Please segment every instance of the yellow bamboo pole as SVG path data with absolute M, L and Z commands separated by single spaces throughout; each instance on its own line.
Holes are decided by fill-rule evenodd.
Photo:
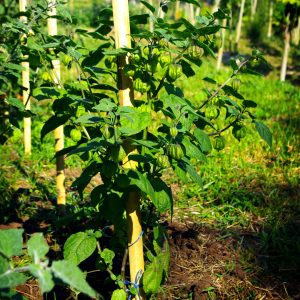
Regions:
M 130 32 L 128 0 L 112 0 L 115 35 L 116 50 L 117 49 L 124 46 L 131 47 Z M 128 239 L 128 243 L 131 244 L 137 240 L 142 231 L 141 223 L 140 204 L 140 196 L 138 191 L 130 194 L 129 199 L 126 205 Z M 134 106 L 134 100 L 133 83 L 131 79 L 125 76 L 122 70 L 125 65 L 129 63 L 129 58 L 125 56 L 118 56 L 118 78 L 119 100 L 121 106 Z M 140 268 L 144 273 L 143 244 L 141 238 L 133 246 L 129 247 L 129 254 L 130 274 L 131 282 L 135 282 L 136 276 Z M 128 156 L 131 152 L 136 152 L 136 148 L 127 144 L 124 144 Z M 132 162 L 125 164 L 125 168 L 136 168 L 138 163 L 130 161 Z M 140 287 L 141 299 L 146 299 L 143 289 Z M 135 300 L 138 300 L 138 296 L 136 296 Z
M 225 30 L 224 28 L 220 29 L 222 30 L 223 39 L 223 43 L 222 48 L 221 46 L 218 50 L 218 52 L 217 69 L 218 70 L 222 69 L 221 68 L 223 54 L 225 43 Z M 225 28 L 227 21 L 227 19 L 223 19 L 222 23 L 222 27 L 223 25 Z
M 64 183 L 65 179 L 64 166 L 64 156 L 56 157 L 56 171 L 57 171 L 56 175 L 57 191 L 57 204 L 59 213 L 65 213 L 66 198 L 65 187 Z M 60 126 L 54 130 L 55 138 L 55 151 L 58 152 L 64 148 L 64 139 L 63 126 Z M 57 35 L 57 19 L 52 19 L 50 18 L 47 20 L 48 24 L 48 35 Z M 58 77 L 60 78 L 60 60 L 53 60 L 52 63 L 56 72 Z M 56 15 L 56 9 L 52 7 L 52 11 L 49 12 L 49 15 Z M 56 78 L 53 74 L 53 77 L 57 83 L 58 83 Z
M 31 154 L 31 118 L 24 118 L 24 148 L 25 154 Z M 27 70 L 23 71 L 22 72 L 22 86 L 27 89 L 27 91 L 23 90 L 22 97 L 23 95 L 23 100 L 24 106 L 26 103 L 28 98 L 30 85 L 29 84 L 29 63 L 27 62 L 22 62 L 22 66 Z M 26 9 L 26 0 L 20 0 L 19 3 L 20 12 L 25 11 Z M 26 105 L 26 109 L 30 110 L 30 99 Z M 26 23 L 27 19 L 24 15 L 20 18 Z

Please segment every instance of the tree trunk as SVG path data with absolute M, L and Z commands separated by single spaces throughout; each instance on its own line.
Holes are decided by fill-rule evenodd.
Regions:
M 280 77 L 281 81 L 285 81 L 286 75 L 287 64 L 289 52 L 290 46 L 290 33 L 287 29 L 285 35 L 285 43 L 283 55 L 282 64 L 281 68 Z
M 269 39 L 272 35 L 272 24 L 273 8 L 273 0 L 270 0 L 270 4 L 269 17 L 268 31 L 267 36 Z
M 29 83 L 29 79 L 30 75 L 29 70 L 29 63 L 27 62 L 23 62 L 22 65 L 26 70 L 22 72 L 22 86 L 28 90 L 23 90 L 22 97 L 23 95 L 23 101 L 24 105 L 25 105 L 27 101 L 27 104 L 25 108 L 29 110 L 30 108 L 30 100 L 28 100 L 30 84 Z M 25 154 L 31 154 L 31 118 L 23 118 L 24 124 L 24 148 Z M 26 0 L 20 0 L 19 3 L 20 12 L 25 11 L 26 9 Z M 27 21 L 27 18 L 24 16 L 19 17 L 25 22 Z
M 220 70 L 222 62 L 222 58 L 225 44 L 225 33 L 226 35 L 225 29 L 221 29 L 222 31 L 223 39 L 223 43 L 222 48 L 221 46 L 218 50 L 217 70 Z M 222 26 L 226 26 L 227 20 L 228 19 L 223 19 L 222 24 Z
M 129 256 L 130 274 L 131 282 L 135 282 L 136 276 L 140 269 L 143 273 L 144 271 L 143 245 L 142 238 L 138 239 L 142 231 L 141 223 L 140 204 L 140 197 L 139 192 L 132 192 L 126 205 L 127 225 L 128 243 L 131 244 L 137 241 L 136 243 L 129 248 Z M 131 47 L 130 30 L 129 19 L 128 0 L 112 0 L 115 35 L 115 39 L 116 49 L 124 46 Z M 118 68 L 119 96 L 120 106 L 134 106 L 134 96 L 132 79 L 124 75 L 122 71 L 123 67 L 127 64 L 129 64 L 129 58 L 125 56 L 118 56 Z M 128 143 L 124 143 L 124 145 L 127 155 L 133 153 L 137 153 L 136 147 L 131 145 Z M 128 162 L 123 166 L 126 168 L 136 168 L 138 163 L 128 160 L 127 156 L 124 161 Z M 139 288 L 142 300 L 146 299 L 143 289 Z M 138 295 L 136 295 L 135 300 L 139 299 Z
M 240 39 L 242 23 L 243 13 L 244 8 L 245 0 L 242 0 L 240 9 L 238 25 L 237 26 L 237 32 L 235 46 L 235 50 L 237 53 L 238 48 L 238 44 Z
M 65 179 L 64 166 L 64 156 L 56 157 L 56 176 L 57 196 L 57 200 L 58 212 L 62 214 L 65 212 L 66 198 L 65 187 L 64 183 Z M 64 148 L 64 139 L 63 126 L 60 126 L 54 130 L 55 138 L 55 151 L 58 152 Z M 47 19 L 48 25 L 48 34 L 54 36 L 52 35 L 57 35 L 57 19 L 52 19 Z M 52 62 L 56 73 L 59 79 L 60 77 L 60 60 L 53 60 Z M 52 7 L 52 12 L 49 12 L 49 15 L 56 15 L 56 9 Z M 55 82 L 58 83 L 56 76 L 53 75 Z

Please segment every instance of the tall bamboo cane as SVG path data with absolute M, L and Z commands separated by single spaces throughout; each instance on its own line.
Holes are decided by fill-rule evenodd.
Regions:
M 240 39 L 242 23 L 244 7 L 245 3 L 245 0 L 242 0 L 241 3 L 239 17 L 237 28 L 236 41 L 235 46 L 235 50 L 236 52 L 238 48 L 238 44 Z
M 222 47 L 219 48 L 218 52 L 217 69 L 218 70 L 220 70 L 222 62 L 223 53 L 225 44 L 225 30 L 224 28 L 220 30 L 222 30 L 223 39 L 223 43 Z M 222 23 L 222 27 L 223 25 L 225 28 L 227 21 L 227 19 L 223 19 Z
M 116 48 L 119 48 L 123 46 L 131 47 L 130 32 L 128 0 L 112 0 Z M 136 241 L 142 232 L 140 208 L 140 197 L 139 192 L 134 192 L 130 194 L 129 199 L 126 205 L 128 243 L 131 244 Z M 121 106 L 134 106 L 134 100 L 133 83 L 131 79 L 125 76 L 122 70 L 125 65 L 129 63 L 128 57 L 124 56 L 118 56 L 118 78 L 119 100 Z M 139 270 L 144 271 L 143 246 L 142 239 L 139 239 L 136 243 L 129 248 L 129 252 L 130 274 L 131 282 L 135 282 L 136 276 Z M 138 150 L 134 146 L 130 146 L 128 143 L 124 145 L 127 155 Z M 127 168 L 137 168 L 137 162 L 129 161 L 123 166 Z M 142 288 L 140 288 L 141 298 L 146 299 Z M 127 157 L 124 161 L 128 161 Z M 138 296 L 136 296 L 136 300 L 138 300 Z
M 57 197 L 58 213 L 65 213 L 66 196 L 64 183 L 65 179 L 64 166 L 64 158 L 65 157 L 61 156 L 56 158 L 56 167 L 57 175 L 56 173 L 57 193 Z M 63 126 L 60 126 L 54 130 L 55 138 L 55 151 L 58 152 L 64 148 L 64 139 Z M 49 18 L 48 20 L 48 35 L 57 35 L 57 20 Z M 53 60 L 52 62 L 58 77 L 60 78 L 60 60 Z M 54 8 L 48 13 L 51 15 L 56 15 L 56 9 Z M 53 76 L 57 83 L 58 83 L 55 76 Z
M 269 37 L 269 39 L 272 35 L 272 25 L 273 9 L 273 0 L 270 0 L 269 16 L 268 30 L 267 37 Z
M 29 75 L 30 77 L 29 68 L 29 63 L 27 62 L 23 62 L 22 65 L 26 70 L 22 72 L 22 86 L 28 90 L 23 90 L 23 102 L 25 105 L 27 101 L 26 109 L 30 110 L 30 100 L 27 102 L 28 97 L 29 93 L 30 84 L 29 83 Z M 24 118 L 24 149 L 26 154 L 31 154 L 31 118 Z M 20 12 L 25 11 L 26 9 L 26 0 L 20 0 L 19 2 Z M 27 19 L 25 16 L 21 16 L 21 18 L 25 23 Z

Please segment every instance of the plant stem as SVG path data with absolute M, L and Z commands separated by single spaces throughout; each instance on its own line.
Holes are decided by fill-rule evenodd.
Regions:
M 228 126 L 221 130 L 215 133 L 208 134 L 208 136 L 212 136 L 217 135 L 225 131 L 235 124 L 237 121 L 236 119 L 234 122 L 228 125 Z
M 128 248 L 126 247 L 123 258 L 121 270 L 121 279 L 123 283 L 125 280 L 125 270 L 127 261 L 128 253 Z M 126 290 L 126 286 L 124 285 L 123 289 Z

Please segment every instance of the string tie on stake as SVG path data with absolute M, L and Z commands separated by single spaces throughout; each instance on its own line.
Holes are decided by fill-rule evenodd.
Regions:
M 125 280 L 124 279 L 124 284 L 127 285 L 132 285 L 137 289 L 139 300 L 141 300 L 141 296 L 139 291 L 139 287 L 143 286 L 141 285 L 143 284 L 138 284 L 139 281 L 142 275 L 142 269 L 140 269 L 137 274 L 135 280 L 135 282 L 133 283 L 129 281 Z M 131 296 L 133 295 L 129 295 L 129 296 L 128 300 L 131 300 Z M 131 290 L 127 289 L 126 288 L 126 292 L 128 292 Z
M 142 230 L 139 236 L 136 241 L 131 244 L 127 246 L 128 248 L 132 246 L 137 242 L 138 242 L 140 238 L 141 238 L 144 233 L 144 230 Z

